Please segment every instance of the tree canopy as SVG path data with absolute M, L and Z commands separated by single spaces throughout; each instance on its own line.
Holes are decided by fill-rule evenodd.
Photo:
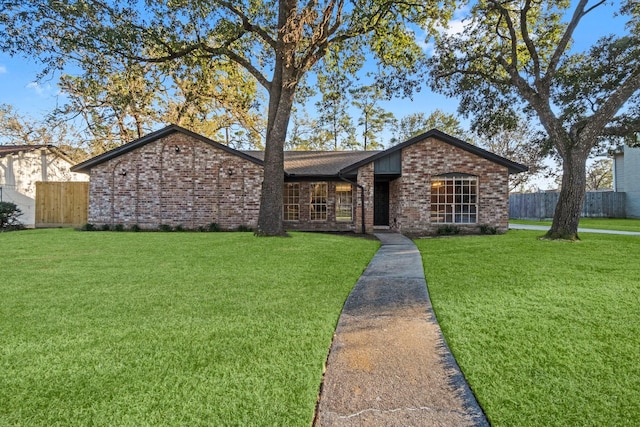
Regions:
M 640 83 L 640 6 L 633 0 L 621 1 L 618 12 L 627 17 L 626 32 L 602 38 L 586 52 L 571 51 L 573 32 L 587 14 L 598 12 L 607 1 L 493 0 L 480 0 L 473 5 L 462 32 L 454 34 L 444 32 L 436 37 L 435 53 L 430 60 L 433 90 L 461 99 L 459 110 L 464 116 L 472 116 L 472 130 L 489 135 L 501 129 L 514 128 L 522 112 L 538 119 L 546 134 L 545 145 L 553 149 L 562 160 L 563 170 L 562 190 L 548 237 L 576 239 L 578 223 L 586 186 L 586 161 L 592 151 L 599 143 L 633 137 L 634 133 L 640 131 L 639 99 Z
M 296 88 L 307 72 L 320 65 L 329 48 L 338 47 L 343 50 L 366 51 L 378 64 L 379 74 L 388 90 L 409 92 L 414 88 L 410 82 L 421 69 L 417 61 L 423 54 L 409 25 L 418 25 L 433 32 L 439 19 L 448 17 L 455 2 L 449 0 L 408 3 L 402 0 L 314 0 L 300 4 L 297 0 L 239 1 L 216 0 L 202 1 L 129 0 L 125 1 L 78 0 L 63 2 L 52 0 L 33 2 L 29 0 L 13 0 L 0 5 L 0 48 L 6 52 L 37 56 L 46 70 L 61 68 L 66 61 L 107 60 L 112 56 L 144 63 L 163 63 L 189 57 L 227 60 L 247 71 L 266 90 L 268 110 L 265 143 L 265 162 L 263 187 L 257 233 L 264 235 L 279 235 L 284 233 L 282 222 L 283 149 Z

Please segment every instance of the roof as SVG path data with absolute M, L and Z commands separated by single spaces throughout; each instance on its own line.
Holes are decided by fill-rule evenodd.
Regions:
M 47 144 L 25 144 L 23 145 L 0 145 L 0 158 L 9 155 L 15 155 L 21 152 L 30 152 L 39 150 L 43 149 L 47 149 L 52 152 L 57 156 L 61 158 L 70 163 L 74 162 L 62 151 L 57 147 L 53 145 Z
M 11 154 L 17 154 L 24 151 L 33 151 L 44 148 L 51 148 L 54 146 L 48 145 L 0 145 L 0 157 Z
M 80 163 L 72 167 L 70 171 L 77 172 L 87 172 L 92 168 L 102 163 L 138 148 L 174 133 L 182 133 L 227 152 L 231 153 L 262 166 L 264 161 L 249 155 L 203 136 L 176 125 L 171 125 L 159 130 L 151 133 L 143 137 L 106 152 L 97 156 Z
M 347 174 L 356 170 L 360 167 L 366 164 L 384 157 L 394 152 L 402 149 L 428 138 L 432 137 L 483 158 L 508 168 L 510 174 L 524 172 L 528 170 L 527 166 L 517 163 L 493 153 L 449 135 L 436 129 L 432 129 L 408 140 L 354 164 L 348 166 L 340 170 L 340 174 Z
M 284 151 L 284 163 L 285 173 L 290 177 L 334 177 L 338 175 L 340 171 L 350 165 L 364 160 L 380 152 L 376 150 L 370 151 Z M 264 158 L 264 152 L 260 151 L 244 151 L 244 153 L 263 160 Z
M 284 165 L 287 176 L 292 178 L 299 177 L 337 177 L 343 175 L 353 174 L 358 168 L 425 139 L 432 137 L 508 168 L 510 173 L 517 173 L 527 171 L 528 167 L 512 161 L 434 129 L 433 129 L 383 151 L 284 151 Z M 264 151 L 239 151 L 176 125 L 171 125 L 76 165 L 70 169 L 74 172 L 88 172 L 91 168 L 104 162 L 176 132 L 183 133 L 210 145 L 233 154 L 262 166 L 264 165 Z

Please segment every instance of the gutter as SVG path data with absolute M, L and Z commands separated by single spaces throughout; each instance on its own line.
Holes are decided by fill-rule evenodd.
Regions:
M 364 186 L 348 179 L 343 176 L 341 170 L 338 174 L 338 176 L 341 180 L 356 186 L 360 189 L 361 201 L 361 233 L 366 235 L 365 220 L 365 201 Z

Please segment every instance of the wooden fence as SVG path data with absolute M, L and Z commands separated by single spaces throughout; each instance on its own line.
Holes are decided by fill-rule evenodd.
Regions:
M 39 228 L 52 227 L 69 227 L 80 226 L 87 223 L 89 196 L 89 182 L 36 182 L 36 189 L 35 216 L 35 227 Z
M 517 193 L 509 195 L 509 217 L 515 219 L 533 219 L 552 218 L 558 201 L 559 196 L 559 192 L 543 192 L 539 193 Z M 582 217 L 625 218 L 625 192 L 587 192 L 581 214 Z

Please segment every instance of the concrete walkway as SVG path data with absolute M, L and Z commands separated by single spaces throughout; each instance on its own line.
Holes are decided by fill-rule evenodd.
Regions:
M 588 228 L 578 228 L 578 233 L 591 233 L 610 234 L 627 235 L 631 235 L 640 236 L 640 232 L 625 231 L 619 230 L 590 229 Z M 509 229 L 534 230 L 543 231 L 547 232 L 550 228 L 549 226 L 535 225 L 521 224 L 517 224 L 509 223 Z
M 489 426 L 488 422 L 444 341 L 429 299 L 420 253 L 410 239 L 396 233 L 380 233 L 375 235 L 383 244 L 348 297 L 339 320 L 329 355 L 315 419 L 313 426 Z

